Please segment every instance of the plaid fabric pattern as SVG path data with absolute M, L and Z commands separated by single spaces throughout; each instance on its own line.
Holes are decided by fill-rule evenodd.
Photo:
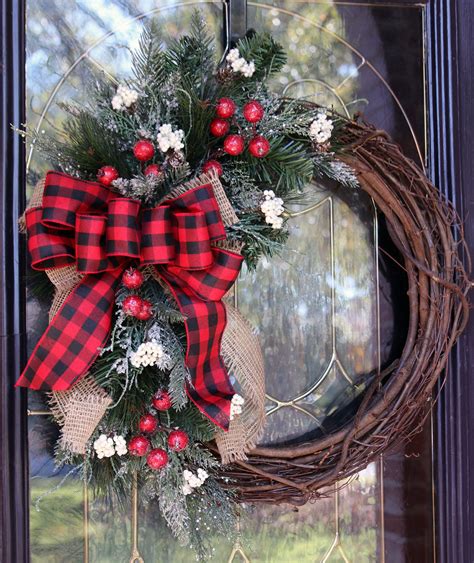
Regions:
M 42 222 L 44 226 L 56 229 L 75 229 L 76 214 L 82 211 L 93 212 L 104 211 L 111 194 L 109 189 L 95 182 L 80 181 L 68 175 L 50 170 L 46 175 L 42 206 Z
M 53 171 L 47 174 L 42 206 L 29 210 L 26 217 L 29 238 L 28 243 L 34 269 L 50 269 L 75 263 L 78 271 L 87 275 L 72 292 L 41 338 L 16 385 L 37 389 L 66 390 L 86 373 L 107 341 L 111 329 L 115 292 L 124 268 L 132 261 L 154 265 L 173 293 L 181 310 L 186 317 L 187 345 L 186 361 L 191 374 L 191 382 L 187 390 L 190 397 L 204 414 L 224 429 L 228 429 L 231 400 L 234 392 L 220 355 L 220 344 L 226 321 L 225 308 L 221 300 L 238 276 L 242 261 L 242 256 L 212 246 L 211 242 L 225 238 L 225 230 L 211 184 L 199 186 L 155 208 L 141 209 L 140 202 L 127 198 L 116 197 L 108 190 L 93 182 L 86 182 Z
M 95 275 L 89 275 L 75 288 L 44 333 L 32 354 L 25 369 L 15 385 L 24 386 L 37 390 L 68 390 L 80 377 L 86 373 L 107 341 L 111 327 L 116 288 L 121 276 L 121 270 Z
M 206 417 L 225 430 L 229 427 L 230 405 L 234 391 L 220 354 L 222 336 L 226 325 L 226 311 L 221 299 L 232 286 L 240 270 L 243 258 L 239 255 L 221 249 L 213 248 L 215 261 L 208 271 L 187 271 L 174 267 L 169 268 L 157 267 L 160 274 L 166 281 L 179 305 L 180 309 L 187 318 L 186 325 L 187 343 L 186 364 L 190 370 L 192 385 L 187 385 L 187 394 Z M 219 273 L 224 274 L 221 278 L 218 278 Z
M 170 206 L 165 205 L 155 208 L 143 210 L 141 249 L 141 262 L 144 264 L 156 264 L 169 263 L 173 261 L 176 253 L 172 220 L 172 211 Z

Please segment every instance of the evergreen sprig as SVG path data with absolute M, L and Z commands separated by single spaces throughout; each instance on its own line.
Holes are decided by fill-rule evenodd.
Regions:
M 193 14 L 190 25 L 190 33 L 171 41 L 165 55 L 168 68 L 172 68 L 181 88 L 188 93 L 192 92 L 201 100 L 208 99 L 212 94 L 212 79 L 215 68 L 215 37 L 210 34 L 200 13 L 196 10 Z
M 269 33 L 255 33 L 255 32 L 239 40 L 236 45 L 241 55 L 247 60 L 254 60 L 256 69 L 253 79 L 257 81 L 267 79 L 271 76 L 280 72 L 287 60 L 287 56 L 282 46 L 277 42 L 273 38 Z
M 162 41 L 160 31 L 157 22 L 153 21 L 149 24 L 145 25 L 139 40 L 138 48 L 132 53 L 132 69 L 136 80 L 143 90 L 152 92 L 165 84 L 168 79 L 171 69 L 168 64 L 168 60 L 161 48 Z
M 122 139 L 102 123 L 93 114 L 83 110 L 66 122 L 65 129 L 68 141 L 59 146 L 59 151 L 67 161 L 74 161 L 76 166 L 87 178 L 94 177 L 97 173 L 98 169 L 105 165 L 110 165 L 115 167 L 121 176 L 125 177 L 131 174 L 130 157 L 129 151 L 121 149 Z

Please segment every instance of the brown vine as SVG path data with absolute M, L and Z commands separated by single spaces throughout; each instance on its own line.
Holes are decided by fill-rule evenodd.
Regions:
M 340 158 L 355 170 L 361 186 L 372 198 L 378 208 L 385 216 L 390 236 L 403 257 L 408 283 L 409 323 L 405 344 L 400 358 L 377 377 L 366 391 L 353 420 L 347 426 L 324 438 L 288 447 L 256 447 L 246 462 L 238 462 L 226 468 L 225 476 L 230 478 L 242 501 L 277 503 L 286 502 L 299 505 L 317 496 L 321 489 L 357 473 L 382 453 L 410 440 L 420 429 L 433 404 L 432 392 L 446 365 L 449 353 L 466 325 L 469 313 L 467 294 L 471 286 L 467 273 L 470 269 L 469 254 L 465 246 L 462 226 L 455 211 L 414 162 L 407 158 L 387 134 L 364 123 L 347 122 L 342 140 L 347 149 Z

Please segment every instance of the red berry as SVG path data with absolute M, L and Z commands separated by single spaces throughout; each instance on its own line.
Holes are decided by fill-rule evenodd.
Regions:
M 150 141 L 146 140 L 140 140 L 134 145 L 133 150 L 134 155 L 139 161 L 144 162 L 149 160 L 153 157 L 155 150 L 153 145 Z
M 155 408 L 160 411 L 166 411 L 170 409 L 172 405 L 170 394 L 167 391 L 160 389 L 155 394 L 152 399 L 152 403 Z
M 156 470 L 161 469 L 167 465 L 168 461 L 168 455 L 166 451 L 160 448 L 155 449 L 151 450 L 146 459 L 148 465 L 151 469 Z
M 236 105 L 233 100 L 229 98 L 223 97 L 217 101 L 216 114 L 219 118 L 231 118 L 234 114 L 236 109 Z
M 244 105 L 243 112 L 244 118 L 251 123 L 257 123 L 263 118 L 264 114 L 264 109 L 260 103 L 256 101 L 251 101 Z
M 128 450 L 131 456 L 136 456 L 141 457 L 145 455 L 149 450 L 150 446 L 150 442 L 147 437 L 141 436 L 136 436 L 131 438 L 128 444 Z
M 249 146 L 249 151 L 251 155 L 257 158 L 262 158 L 266 156 L 270 150 L 270 143 L 265 137 L 261 136 L 256 136 L 250 141 Z
M 160 165 L 156 164 L 150 164 L 145 168 L 144 173 L 145 176 L 151 175 L 158 176 L 161 172 L 162 170 Z
M 230 155 L 235 156 L 240 155 L 243 151 L 245 146 L 243 138 L 239 135 L 233 134 L 235 135 L 229 135 L 224 141 L 224 151 Z
M 178 452 L 184 450 L 187 446 L 189 442 L 189 436 L 185 431 L 181 430 L 174 430 L 169 434 L 168 439 L 168 445 L 172 451 Z
M 100 183 L 105 186 L 110 186 L 114 180 L 118 179 L 119 177 L 118 171 L 112 166 L 107 165 L 100 168 L 97 175 L 97 178 Z
M 229 132 L 230 126 L 229 122 L 225 120 L 220 118 L 216 118 L 211 122 L 210 127 L 210 131 L 213 136 L 218 137 L 224 136 Z
M 138 270 L 134 268 L 130 268 L 124 272 L 122 276 L 122 282 L 127 289 L 134 290 L 140 288 L 144 281 L 144 277 L 142 273 Z
M 140 320 L 145 321 L 149 320 L 153 315 L 153 306 L 151 302 L 147 300 L 143 299 L 142 298 L 142 303 L 141 307 L 136 316 L 136 318 Z
M 222 176 L 223 170 L 222 165 L 216 160 L 210 160 L 206 162 L 205 162 L 202 168 L 202 171 L 206 173 L 214 171 L 218 176 Z
M 122 308 L 125 314 L 130 316 L 137 317 L 142 307 L 142 298 L 137 295 L 131 295 L 126 297 L 122 303 Z
M 157 418 L 150 414 L 146 414 L 140 418 L 139 424 L 139 428 L 141 432 L 146 433 L 152 433 L 156 430 L 158 425 L 158 421 Z

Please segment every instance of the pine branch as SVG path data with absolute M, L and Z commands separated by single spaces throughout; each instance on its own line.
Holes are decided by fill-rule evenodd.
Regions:
M 145 26 L 139 40 L 138 49 L 133 52 L 132 57 L 132 67 L 134 75 L 139 85 L 144 89 L 152 91 L 158 89 L 166 82 L 169 77 L 170 68 L 167 58 L 161 49 L 162 38 L 161 37 L 157 21 L 152 21 L 150 24 Z
M 310 182 L 313 174 L 313 164 L 304 144 L 297 141 L 289 140 L 284 137 L 278 137 L 272 141 L 271 149 L 267 157 L 258 161 L 254 159 L 250 162 L 254 170 L 254 175 L 258 181 L 271 186 L 275 193 L 281 197 L 293 192 L 302 191 L 306 185 Z
M 355 189 L 360 187 L 354 171 L 351 167 L 334 157 L 334 155 L 326 153 L 320 153 L 313 156 L 314 165 L 314 173 L 315 177 L 323 179 L 328 178 L 337 182 L 347 188 Z
M 234 240 L 244 243 L 242 254 L 249 269 L 253 270 L 262 256 L 269 258 L 279 254 L 282 250 L 289 234 L 286 228 L 274 229 L 265 223 L 262 222 L 263 218 L 257 215 L 246 214 L 241 217 L 239 222 L 229 228 L 228 236 L 230 240 Z
M 185 498 L 180 490 L 168 485 L 160 488 L 160 493 L 158 499 L 160 511 L 175 537 L 179 540 L 182 545 L 186 545 L 189 541 L 189 533 L 190 523 Z
M 190 26 L 190 34 L 171 42 L 166 53 L 167 63 L 173 68 L 182 88 L 187 91 L 191 91 L 201 100 L 205 100 L 208 96 L 215 64 L 215 49 L 214 36 L 209 33 L 206 24 L 197 9 L 193 14 Z
M 120 147 L 121 142 L 119 137 L 112 131 L 106 129 L 98 119 L 86 111 L 82 111 L 66 123 L 65 131 L 69 139 L 59 147 L 65 158 L 74 161 L 83 173 L 95 177 L 99 168 L 107 164 L 115 167 L 121 176 L 127 177 L 131 175 L 132 163 L 136 168 L 137 164 L 132 162 L 130 151 L 123 151 Z
M 186 382 L 188 378 L 189 373 L 183 361 L 177 361 L 169 373 L 169 378 L 168 391 L 170 394 L 173 406 L 178 411 L 185 407 L 188 402 L 187 395 L 185 389 Z
M 252 78 L 253 81 L 264 80 L 280 71 L 285 64 L 287 59 L 286 53 L 281 45 L 275 41 L 271 35 L 267 33 L 256 33 L 238 40 L 236 47 L 238 48 L 240 55 L 248 61 L 254 61 L 256 70 Z

